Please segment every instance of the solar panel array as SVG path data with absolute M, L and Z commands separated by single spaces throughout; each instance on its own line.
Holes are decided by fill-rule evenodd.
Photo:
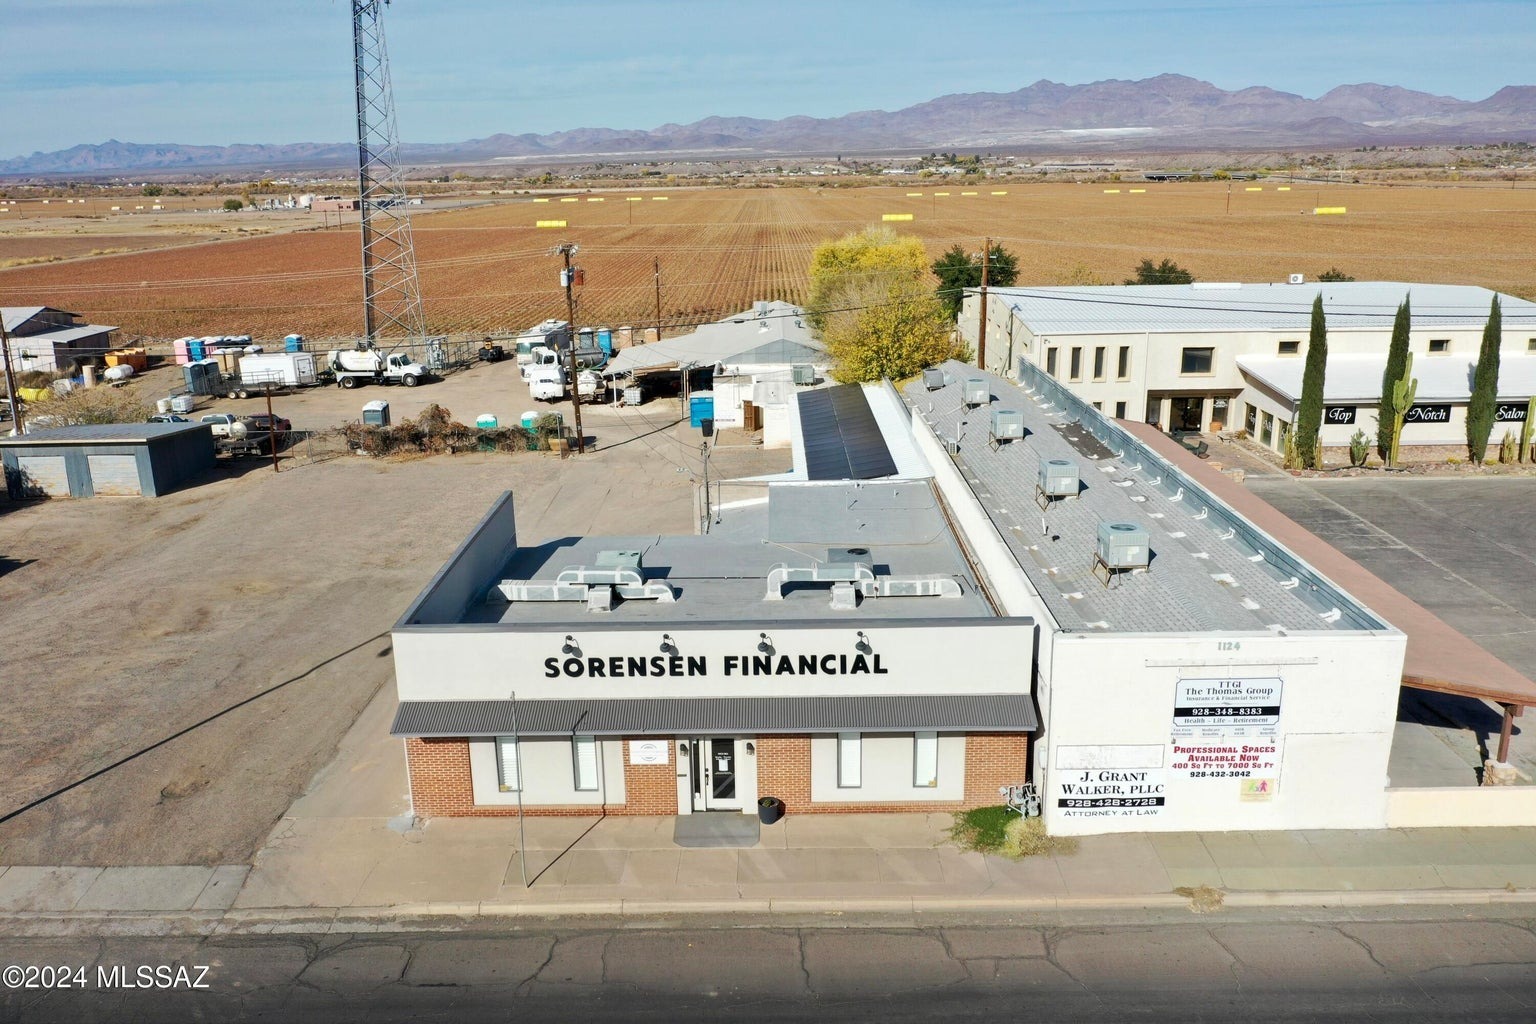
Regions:
M 897 467 L 860 385 L 850 384 L 831 388 L 802 392 L 798 396 L 798 409 L 806 456 L 807 478 L 812 480 L 871 479 L 894 475 Z

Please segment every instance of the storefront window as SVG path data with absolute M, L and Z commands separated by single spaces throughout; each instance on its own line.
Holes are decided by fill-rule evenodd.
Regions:
M 1255 437 L 1257 432 L 1257 407 L 1251 404 L 1246 404 L 1245 428 L 1249 437 Z
M 516 792 L 520 790 L 519 752 L 517 741 L 512 737 L 496 737 L 496 745 L 498 784 L 500 792 Z
M 574 788 L 578 791 L 594 791 L 598 789 L 598 763 L 595 736 L 575 736 L 572 740 L 573 770 Z
M 1265 411 L 1262 415 L 1262 429 L 1260 435 L 1260 442 L 1266 446 L 1272 446 L 1274 417 L 1269 413 Z
M 938 762 L 938 745 L 936 732 L 916 732 L 914 736 L 914 763 L 913 786 L 919 788 L 936 788 L 938 784 L 937 774 Z
M 862 784 L 862 750 L 861 735 L 856 732 L 838 733 L 837 749 L 838 783 L 839 788 L 859 788 Z

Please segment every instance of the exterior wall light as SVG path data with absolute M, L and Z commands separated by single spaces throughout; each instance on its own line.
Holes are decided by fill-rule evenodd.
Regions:
M 760 640 L 756 648 L 759 653 L 763 653 L 772 656 L 776 652 L 771 638 L 765 633 L 760 633 Z
M 869 639 L 864 631 L 857 631 L 858 640 L 855 645 L 855 648 L 858 653 L 866 655 L 872 653 L 872 648 L 869 642 Z
M 566 635 L 564 639 L 564 643 L 561 649 L 563 654 L 580 657 L 582 653 L 579 644 L 572 635 Z
M 676 656 L 678 653 L 678 649 L 673 639 L 669 633 L 664 633 L 661 640 L 660 649 L 661 653 L 671 656 Z

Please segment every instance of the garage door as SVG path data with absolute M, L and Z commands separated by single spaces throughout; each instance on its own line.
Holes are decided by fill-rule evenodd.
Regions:
M 142 493 L 136 456 L 131 455 L 114 454 L 110 455 L 89 455 L 87 459 L 95 495 L 138 495 Z
M 66 497 L 70 495 L 64 456 L 19 456 L 17 461 L 21 476 L 22 493 L 27 497 L 60 496 Z

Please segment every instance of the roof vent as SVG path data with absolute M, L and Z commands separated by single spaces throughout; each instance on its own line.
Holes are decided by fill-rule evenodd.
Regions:
M 991 434 L 994 442 L 1003 443 L 1014 440 L 1022 440 L 1024 436 L 1024 425 L 1022 413 L 1017 410 L 1000 408 L 993 408 L 991 415 Z
M 605 550 L 599 552 L 594 565 L 569 566 L 561 570 L 554 581 L 503 580 L 493 588 L 487 599 L 493 601 L 498 593 L 508 602 L 584 602 L 590 611 L 610 611 L 615 597 L 625 600 L 654 600 L 673 603 L 677 596 L 668 584 L 660 580 L 646 581 L 641 568 L 641 552 L 631 550 Z
M 1149 537 L 1147 530 L 1137 524 L 1120 522 L 1116 523 L 1100 523 L 1098 530 L 1096 552 L 1097 559 L 1102 565 L 1111 570 L 1147 568 L 1150 560 Z
M 1305 283 L 1305 275 L 1300 273 L 1291 273 L 1288 279 L 1290 285 L 1297 285 Z
M 1039 467 L 1037 483 L 1040 493 L 1049 497 L 1074 497 L 1078 496 L 1080 479 L 1078 466 L 1074 461 L 1063 459 L 1049 459 L 1042 461 Z
M 963 404 L 968 408 L 983 406 L 990 403 L 990 386 L 985 378 L 967 378 L 964 383 Z

